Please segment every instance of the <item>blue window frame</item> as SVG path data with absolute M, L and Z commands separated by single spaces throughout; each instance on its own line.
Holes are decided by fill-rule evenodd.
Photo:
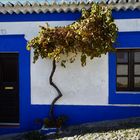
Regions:
M 117 91 L 116 83 L 117 79 L 116 77 L 117 73 L 116 71 L 117 67 L 116 63 L 117 61 L 116 53 L 109 53 L 109 103 L 112 104 L 140 104 L 140 91 L 131 91 L 127 90 L 123 91 L 124 90 Z M 136 50 L 134 49 L 140 50 L 140 32 L 120 32 L 119 34 L 118 32 L 117 49 L 131 49 Z

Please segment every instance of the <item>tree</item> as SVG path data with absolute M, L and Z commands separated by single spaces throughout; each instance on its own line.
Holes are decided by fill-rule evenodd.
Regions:
M 84 66 L 86 65 L 86 59 L 88 56 L 91 60 L 95 57 L 101 57 L 101 55 L 114 50 L 113 44 L 115 43 L 117 37 L 117 33 L 118 29 L 113 20 L 112 15 L 111 9 L 109 9 L 106 5 L 102 5 L 93 3 L 92 7 L 88 10 L 83 9 L 82 11 L 81 18 L 75 22 L 70 25 L 62 27 L 56 27 L 52 28 L 47 25 L 46 27 L 41 27 L 39 34 L 35 38 L 28 42 L 27 49 L 29 50 L 32 48 L 34 51 L 34 62 L 36 62 L 40 56 L 43 60 L 48 58 L 53 60 L 52 66 L 52 71 L 49 80 L 50 84 L 55 88 L 58 94 L 58 96 L 52 101 L 49 114 L 50 118 L 53 120 L 55 119 L 54 114 L 54 106 L 57 100 L 62 97 L 62 93 L 52 80 L 54 73 L 56 69 L 56 62 L 61 62 L 62 67 L 65 67 L 67 61 L 68 62 L 73 63 L 78 53 L 82 54 L 81 55 L 81 65 Z M 65 56 L 65 58 L 62 59 L 62 56 Z

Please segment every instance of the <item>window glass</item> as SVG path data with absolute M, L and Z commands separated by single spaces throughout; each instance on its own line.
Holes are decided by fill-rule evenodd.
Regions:
M 128 75 L 128 65 L 122 65 L 118 64 L 117 67 L 117 75 Z
M 134 65 L 134 74 L 136 75 L 140 75 L 140 64 L 138 65 Z
M 128 52 L 117 52 L 117 62 L 120 63 L 127 63 L 128 61 Z
M 116 68 L 116 77 L 117 83 L 116 82 L 117 89 L 116 87 L 117 91 L 140 91 L 140 50 L 136 49 L 118 49 L 117 52 L 116 58 L 117 56 L 116 62 L 117 60 L 116 65 L 117 63 Z
M 122 88 L 124 87 L 128 87 L 128 77 L 117 77 L 117 87 Z
M 134 86 L 136 87 L 140 87 L 140 77 L 135 77 L 135 82 Z
M 140 52 L 135 52 L 134 55 L 134 61 L 136 62 L 140 62 Z

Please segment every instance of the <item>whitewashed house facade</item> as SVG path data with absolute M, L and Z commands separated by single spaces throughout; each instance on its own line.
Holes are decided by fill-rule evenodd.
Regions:
M 79 18 L 81 14 L 81 10 L 84 6 L 87 10 L 91 4 L 84 1 L 75 2 L 73 1 L 48 3 L 44 1 L 37 2 L 32 0 L 27 2 L 21 2 L 14 1 L 10 3 L 3 1 L 0 4 L 0 134 L 19 132 L 35 129 L 37 129 L 41 126 L 35 124 L 34 120 L 41 117 L 42 119 L 48 115 L 49 105 L 57 93 L 49 84 L 48 80 L 52 67 L 51 60 L 40 60 L 33 64 L 32 59 L 33 53 L 26 50 L 26 45 L 28 41 L 38 34 L 40 24 L 41 25 L 45 25 L 46 21 L 51 26 L 62 26 L 70 24 Z M 118 119 L 132 117 L 140 117 L 140 1 L 130 0 L 131 1 L 121 0 L 110 0 L 106 3 L 113 8 L 113 16 L 119 29 L 118 38 L 117 53 L 110 53 L 99 58 L 97 58 L 92 61 L 87 61 L 87 66 L 82 68 L 78 59 L 72 64 L 68 64 L 66 68 L 61 67 L 59 63 L 57 65 L 57 69 L 53 79 L 63 93 L 63 97 L 58 101 L 55 110 L 57 116 L 64 114 L 70 117 L 67 122 L 67 125 L 77 124 L 96 121 Z

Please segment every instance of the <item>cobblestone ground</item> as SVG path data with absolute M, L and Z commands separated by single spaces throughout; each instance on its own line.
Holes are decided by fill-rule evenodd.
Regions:
M 136 128 L 138 129 L 129 129 L 123 130 L 125 129 L 119 130 L 106 132 L 96 133 L 88 133 L 81 135 L 83 134 L 77 135 L 75 135 L 71 137 L 67 137 L 56 139 L 59 140 L 140 140 L 140 128 Z
M 115 121 L 108 121 L 96 123 L 92 123 L 86 124 L 81 125 L 68 128 L 69 129 L 64 130 L 62 137 L 57 139 L 58 140 L 140 140 L 140 118 L 130 118 L 132 119 L 127 119 Z M 65 136 L 66 135 L 68 136 Z

